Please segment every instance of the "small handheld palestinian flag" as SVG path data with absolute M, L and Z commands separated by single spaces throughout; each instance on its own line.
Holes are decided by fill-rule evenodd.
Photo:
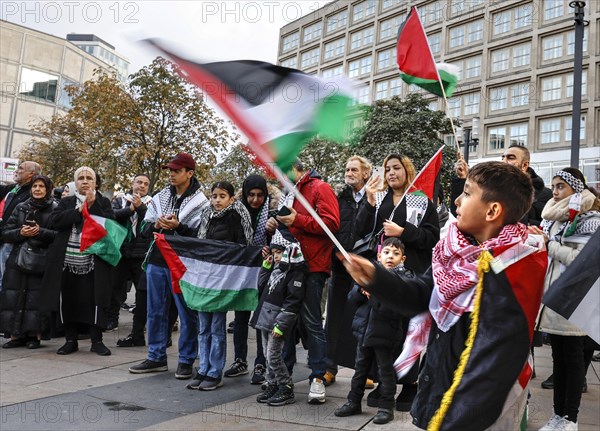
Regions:
M 186 303 L 191 309 L 206 312 L 245 311 L 254 311 L 258 304 L 258 293 L 257 289 L 258 277 L 262 262 L 262 246 L 245 246 L 231 242 L 158 234 L 155 238 L 155 242 L 168 265 L 171 275 L 174 293 L 182 293 Z
M 121 258 L 120 248 L 127 234 L 127 229 L 114 220 L 95 215 L 90 214 L 84 202 L 82 213 L 84 220 L 82 229 L 80 251 L 85 254 L 94 254 L 101 258 L 113 266 L 117 265 Z
M 420 191 L 424 194 L 437 205 L 435 201 L 434 192 L 436 181 L 440 171 L 442 163 L 442 152 L 445 146 L 446 145 L 442 145 L 421 170 L 417 175 L 411 186 L 409 189 L 409 193 Z
M 400 27 L 397 42 L 397 61 L 401 74 L 401 78 L 408 84 L 414 84 L 436 95 L 450 97 L 455 90 L 458 82 L 459 67 L 446 63 L 440 63 L 436 64 L 428 42 L 426 34 L 418 15 L 417 9 L 413 6 L 406 20 Z

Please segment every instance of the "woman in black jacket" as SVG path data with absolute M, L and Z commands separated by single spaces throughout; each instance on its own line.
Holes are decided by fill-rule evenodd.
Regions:
M 39 348 L 44 314 L 39 309 L 40 303 L 40 293 L 42 286 L 43 269 L 40 271 L 19 267 L 17 263 L 20 250 L 24 247 L 34 250 L 47 250 L 49 245 L 54 239 L 56 233 L 51 227 L 50 218 L 55 205 L 52 192 L 53 188 L 52 181 L 47 177 L 40 175 L 35 175 L 31 182 L 30 198 L 16 206 L 7 223 L 2 229 L 2 240 L 7 243 L 12 243 L 13 247 L 7 261 L 3 284 L 4 288 L 0 294 L 0 332 L 11 334 L 11 340 L 4 344 L 2 348 L 11 348 L 25 346 L 30 349 Z
M 371 232 L 376 233 L 381 232 L 383 237 L 381 241 L 389 237 L 398 237 L 405 245 L 406 265 L 416 273 L 424 273 L 431 264 L 432 250 L 439 239 L 439 223 L 435 205 L 425 196 L 421 193 L 406 192 L 416 175 L 414 166 L 408 157 L 396 154 L 391 154 L 385 158 L 383 165 L 385 172 L 385 178 L 373 177 L 367 183 L 366 188 L 367 202 L 359 209 L 355 225 L 357 230 L 357 237 L 362 238 Z M 380 191 L 383 179 L 384 191 Z M 402 196 L 405 196 L 401 203 Z
M 102 343 L 102 331 L 107 322 L 106 309 L 110 303 L 113 267 L 97 256 L 80 252 L 81 238 L 83 223 L 82 207 L 86 204 L 89 214 L 114 219 L 114 215 L 109 199 L 96 192 L 96 174 L 90 167 L 81 167 L 75 171 L 75 195 L 63 198 L 52 213 L 52 223 L 57 232 L 56 238 L 49 250 L 47 263 L 43 281 L 45 287 L 43 304 L 50 312 L 60 308 L 61 318 L 65 328 L 66 343 L 56 351 L 60 355 L 68 355 L 78 350 L 78 332 L 80 324 L 89 325 L 91 343 L 91 351 L 103 356 L 108 356 L 112 352 Z

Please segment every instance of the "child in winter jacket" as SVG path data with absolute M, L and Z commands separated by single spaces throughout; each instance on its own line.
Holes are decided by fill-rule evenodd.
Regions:
M 267 385 L 263 392 L 257 396 L 257 402 L 266 403 L 271 406 L 281 406 L 295 402 L 292 379 L 282 357 L 282 353 L 285 340 L 284 336 L 293 329 L 304 299 L 305 291 L 304 281 L 306 268 L 300 247 L 288 230 L 283 230 L 289 239 L 284 238 L 280 230 L 276 230 L 270 245 L 271 255 L 266 257 L 259 280 L 260 302 L 251 322 L 252 326 L 262 331 L 263 348 L 266 354 L 267 370 Z
M 353 332 L 357 340 L 357 346 L 355 372 L 351 382 L 351 389 L 348 395 L 348 401 L 333 413 L 337 416 L 343 417 L 361 413 L 361 403 L 364 393 L 367 376 L 375 362 L 380 380 L 379 389 L 379 411 L 372 421 L 377 424 L 385 424 L 394 419 L 394 397 L 396 390 L 396 374 L 394 370 L 394 362 L 399 345 L 403 339 L 403 317 L 398 313 L 387 308 L 355 283 L 354 287 L 347 298 L 358 306 L 352 324 Z M 388 270 L 407 275 L 412 274 L 404 266 L 405 257 L 403 244 L 398 237 L 390 237 L 384 241 L 382 248 L 377 257 L 380 264 Z

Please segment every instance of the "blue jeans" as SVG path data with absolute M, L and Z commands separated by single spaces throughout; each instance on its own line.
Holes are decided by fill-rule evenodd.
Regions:
M 322 294 L 327 277 L 327 273 L 318 272 L 314 273 L 308 273 L 305 280 L 306 291 L 300 314 L 306 330 L 309 359 L 309 366 L 312 371 L 308 379 L 318 378 L 322 379 L 326 371 L 328 361 L 327 356 L 327 346 L 325 334 L 323 327 L 321 306 Z
M 168 322 L 169 310 L 171 301 L 173 298 L 178 311 L 180 322 L 180 333 L 178 346 L 180 363 L 193 364 L 197 356 L 198 348 L 198 321 L 197 312 L 193 311 L 187 307 L 182 294 L 174 294 L 172 290 L 172 283 L 169 269 L 158 265 L 149 264 L 146 269 L 147 287 L 147 316 L 148 360 L 162 362 L 167 360 L 166 352 L 170 329 Z
M 14 244 L 8 243 L 0 243 L 0 291 L 2 291 L 2 279 L 4 275 L 5 272 L 6 262 L 11 251 L 12 251 L 13 245 Z
M 200 330 L 198 337 L 199 374 L 209 376 L 215 378 L 221 378 L 226 359 L 226 312 L 198 312 Z

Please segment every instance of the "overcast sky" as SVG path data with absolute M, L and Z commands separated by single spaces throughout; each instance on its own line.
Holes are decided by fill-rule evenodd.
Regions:
M 328 1 L 301 0 L 291 1 L 111 1 L 17 1 L 4 0 L 0 3 L 2 19 L 63 38 L 69 33 L 93 33 L 112 45 L 131 62 L 130 73 L 150 63 L 157 53 L 137 41 L 146 37 L 160 38 L 179 53 L 193 59 L 206 61 L 248 59 L 276 62 L 279 30 L 284 25 L 325 5 Z

